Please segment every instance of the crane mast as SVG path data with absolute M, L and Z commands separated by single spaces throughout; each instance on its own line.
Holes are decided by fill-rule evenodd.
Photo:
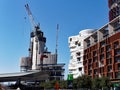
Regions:
M 58 54 L 58 36 L 59 24 L 57 24 L 56 33 L 56 47 L 55 51 L 56 55 L 56 60 L 57 62 Z

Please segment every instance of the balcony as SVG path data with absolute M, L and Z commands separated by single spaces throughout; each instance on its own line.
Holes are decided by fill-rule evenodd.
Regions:
M 120 70 L 120 64 L 118 64 L 118 70 Z
M 101 41 L 103 42 L 100 42 L 100 46 L 103 47 L 106 45 L 105 41 Z
M 81 52 L 77 52 L 76 55 L 76 56 L 80 56 L 81 54 Z
M 115 74 L 115 78 L 120 79 L 120 72 L 116 72 Z
M 100 61 L 103 61 L 105 57 L 104 58 L 104 54 L 103 54 L 101 55 L 100 56 Z
M 108 66 L 108 72 L 112 72 L 112 66 Z
M 114 43 L 114 47 L 115 49 L 119 48 L 119 42 L 118 41 Z
M 108 59 L 107 60 L 107 64 L 112 64 L 112 58 Z
M 100 53 L 104 53 L 104 47 L 103 46 L 100 50 Z
M 111 50 L 111 46 L 109 45 L 107 46 L 106 47 L 106 51 L 110 51 Z
M 114 29 L 115 32 L 119 32 L 120 30 L 120 24 L 117 24 Z
M 92 64 L 92 59 L 89 59 L 88 62 L 88 64 Z
M 88 69 L 91 70 L 92 70 L 92 65 L 88 65 Z
M 95 75 L 98 74 L 97 69 L 95 69 L 94 72 Z
M 104 65 L 104 64 L 101 60 L 99 63 L 99 67 L 103 67 Z
M 87 47 L 91 46 L 90 45 L 90 43 L 87 43 Z
M 112 73 L 108 73 L 107 76 L 109 79 L 112 79 Z
M 88 75 L 92 75 L 92 70 L 89 70 L 88 73 Z
M 108 32 L 105 32 L 103 35 L 104 38 L 109 36 Z
M 93 57 L 97 56 L 97 52 L 95 50 L 93 53 Z
M 114 53 L 116 54 L 114 55 L 119 55 L 120 53 L 120 48 L 118 49 L 116 49 Z
M 116 57 L 115 58 L 115 63 L 120 63 L 120 56 Z
M 104 67 L 100 68 L 100 73 L 104 73 L 104 68 L 102 68 Z
M 99 40 L 96 38 L 95 37 L 94 42 L 97 42 Z
M 97 57 L 94 57 L 93 60 L 93 62 L 97 62 Z
M 106 58 L 111 58 L 111 53 L 109 51 L 106 55 Z
M 81 61 L 81 57 L 77 57 L 77 61 Z

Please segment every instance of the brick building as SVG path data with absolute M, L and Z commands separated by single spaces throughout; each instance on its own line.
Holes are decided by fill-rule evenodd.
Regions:
M 91 76 L 93 78 L 98 77 L 105 76 L 109 77 L 112 81 L 119 81 L 120 79 L 120 0 L 108 0 L 109 10 L 109 23 L 105 25 L 99 29 L 91 35 L 84 40 L 84 61 L 83 62 L 84 66 L 84 70 L 85 74 Z

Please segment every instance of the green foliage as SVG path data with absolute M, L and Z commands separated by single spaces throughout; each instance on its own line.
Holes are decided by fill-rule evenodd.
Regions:
M 46 89 L 51 89 L 55 88 L 55 85 L 56 81 L 55 80 L 48 82 L 44 82 L 40 83 L 40 86 L 45 88 Z
M 95 77 L 92 81 L 92 88 L 94 89 L 101 88 L 101 84 L 100 86 L 101 82 L 101 79 L 96 77 L 96 79 Z
M 78 79 L 74 79 L 73 82 L 73 87 L 75 90 L 78 86 Z
M 108 90 L 106 89 L 110 88 L 111 84 L 110 79 L 106 77 L 102 77 L 100 78 L 94 78 L 92 81 L 92 87 L 93 89 L 102 88 L 104 90 Z
M 91 89 L 92 87 L 92 90 L 98 90 L 98 88 L 100 88 L 104 90 L 107 90 L 111 85 L 110 79 L 106 77 L 97 78 L 91 79 L 92 78 L 86 75 L 84 75 L 77 78 L 78 79 L 73 79 L 73 89 L 82 88 L 87 88 Z M 40 86 L 45 88 L 46 89 L 51 89 L 55 88 L 55 83 L 58 82 L 59 88 L 62 89 L 67 89 L 67 80 L 59 81 L 57 81 L 53 80 L 55 81 L 45 82 L 41 83 Z
M 60 81 L 59 83 L 59 87 L 62 89 L 67 89 L 67 80 L 63 81 Z
M 111 85 L 110 79 L 106 77 L 102 77 L 100 78 L 101 80 L 100 86 L 103 88 L 105 88 L 105 89 L 110 87 Z

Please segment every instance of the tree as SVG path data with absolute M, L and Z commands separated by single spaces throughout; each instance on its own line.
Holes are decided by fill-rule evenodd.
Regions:
M 78 79 L 74 79 L 73 82 L 73 89 L 75 89 L 79 86 L 77 86 L 79 82 Z
M 54 80 L 52 81 L 46 82 L 42 82 L 41 81 L 40 86 L 45 88 L 46 89 L 51 89 L 55 88 L 55 85 L 56 81 Z
M 111 84 L 110 79 L 107 77 L 101 77 L 101 81 L 100 85 L 104 90 L 110 88 Z
M 61 81 L 59 83 L 60 88 L 63 89 L 67 89 L 67 81 L 65 80 Z
M 92 81 L 92 88 L 95 89 L 101 88 L 101 84 L 100 86 L 101 82 L 101 79 L 96 77 L 96 79 L 95 77 Z
M 91 88 L 92 83 L 91 78 L 90 76 L 84 75 L 77 78 L 77 88 Z

